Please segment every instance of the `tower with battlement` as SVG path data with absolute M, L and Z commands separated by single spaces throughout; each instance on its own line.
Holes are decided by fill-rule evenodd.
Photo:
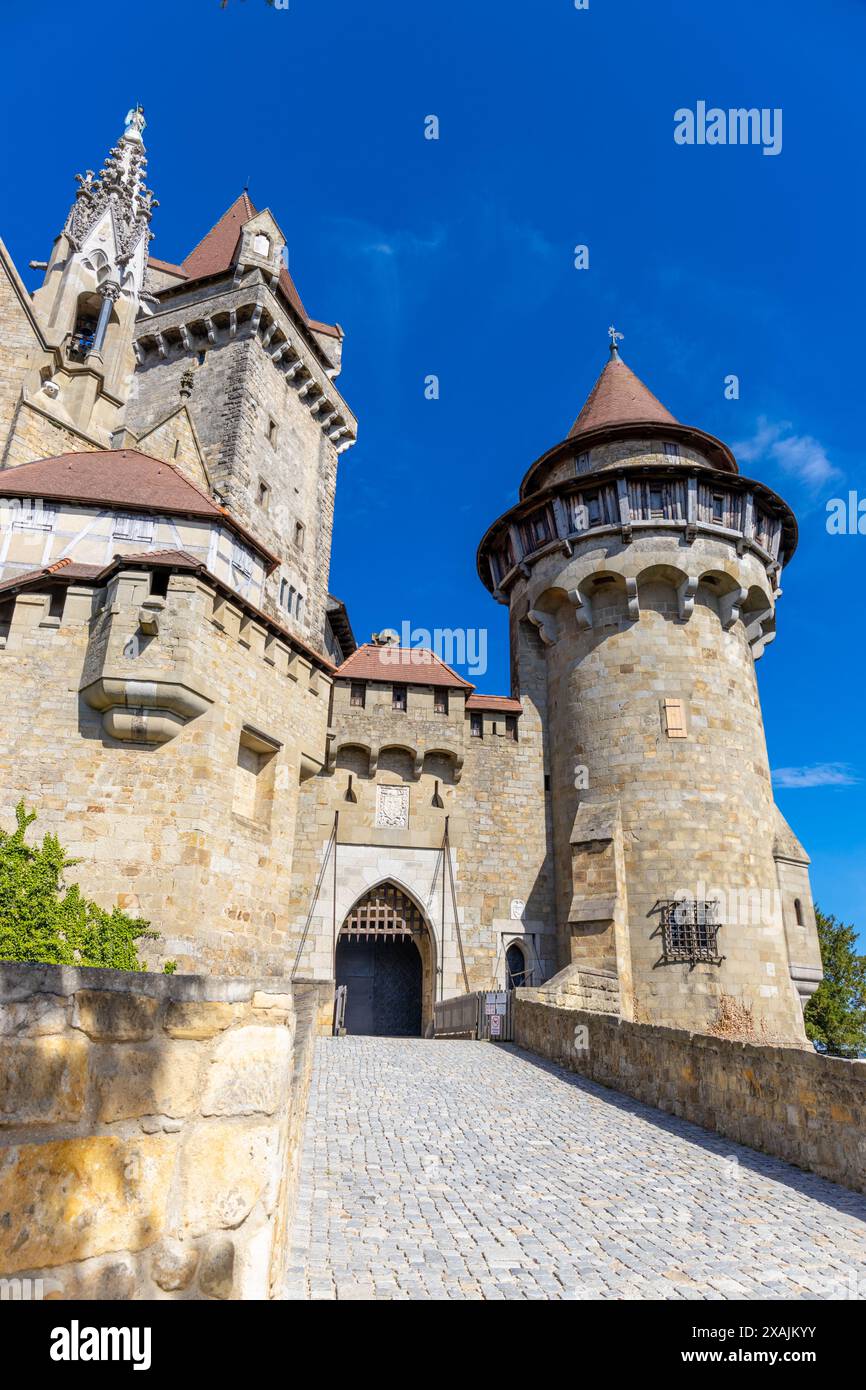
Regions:
M 796 549 L 797 527 L 788 505 L 761 483 L 741 476 L 730 448 L 703 431 L 680 424 L 621 360 L 614 337 L 609 360 L 567 438 L 534 462 L 523 479 L 518 503 L 490 527 L 479 548 L 481 579 L 509 609 L 514 683 L 538 705 L 545 731 L 555 883 L 555 912 L 561 968 L 547 992 L 585 1007 L 602 1007 L 640 1021 L 704 1031 L 739 1028 L 790 1042 L 803 1039 L 801 1007 L 819 981 L 821 969 L 806 857 L 774 802 L 754 665 L 774 636 L 781 571 Z

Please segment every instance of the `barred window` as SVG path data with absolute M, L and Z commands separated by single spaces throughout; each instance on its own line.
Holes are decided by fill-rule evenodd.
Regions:
M 687 963 L 693 965 L 701 962 L 719 964 L 723 958 L 718 955 L 717 938 L 721 925 L 717 919 L 718 904 L 716 900 L 699 900 L 686 898 L 668 901 L 660 904 L 664 959 L 666 963 Z

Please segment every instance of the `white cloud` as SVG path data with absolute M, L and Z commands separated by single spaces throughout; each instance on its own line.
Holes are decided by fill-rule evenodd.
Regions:
M 831 479 L 840 476 L 840 471 L 831 462 L 823 445 L 812 436 L 794 434 L 790 422 L 771 422 L 761 416 L 756 432 L 750 439 L 734 444 L 733 449 L 736 456 L 747 464 L 766 459 L 774 461 L 785 472 L 800 479 L 810 486 L 816 488 L 822 486 Z
M 786 789 L 797 789 L 828 786 L 852 785 L 861 781 L 847 763 L 825 763 L 808 766 L 783 768 L 773 770 L 772 776 L 775 786 Z

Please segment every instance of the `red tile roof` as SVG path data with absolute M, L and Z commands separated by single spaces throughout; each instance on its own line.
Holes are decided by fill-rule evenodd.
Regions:
M 240 237 L 242 226 L 257 214 L 245 190 L 224 213 L 205 236 L 185 258 L 182 264 L 183 272 L 191 279 L 198 279 L 224 272 L 231 266 Z
M 93 580 L 102 570 L 102 566 L 77 563 L 68 558 L 63 558 L 50 565 L 26 572 L 6 579 L 0 582 L 0 593 L 17 587 L 29 585 L 39 579 L 50 578 L 56 575 L 68 582 L 73 582 L 78 579 L 85 581 Z
M 203 278 L 226 272 L 233 264 L 243 225 L 258 214 L 246 191 L 244 191 L 185 259 L 181 268 L 184 275 L 191 280 Z M 339 337 L 338 328 L 310 319 L 288 270 L 283 265 L 279 275 L 279 287 L 303 323 L 312 330 Z
M 499 711 L 509 714 L 522 714 L 523 708 L 520 701 L 509 697 L 473 693 L 467 698 L 466 705 L 467 710 L 486 710 Z
M 181 266 L 152 256 L 148 257 L 148 266 L 156 270 L 167 272 L 186 279 L 186 273 Z
M 141 551 L 128 554 L 116 554 L 108 569 L 128 565 L 144 564 L 183 569 L 198 569 L 203 567 L 203 562 L 188 552 L 177 549 L 162 549 L 164 550 Z M 105 567 L 99 572 L 106 573 Z
M 74 502 L 87 505 L 106 505 L 129 509 L 223 519 L 275 567 L 279 562 L 242 524 L 170 464 L 135 449 L 119 449 L 69 453 L 0 470 L 0 496 L 20 496 Z
M 622 360 L 617 357 L 609 359 L 567 437 L 572 438 L 587 431 L 624 423 L 649 422 L 676 424 L 676 419 L 649 390 Z
M 474 687 L 462 678 L 427 648 L 404 648 L 364 643 L 337 670 L 336 677 L 360 681 L 365 680 L 457 688 L 471 691 Z

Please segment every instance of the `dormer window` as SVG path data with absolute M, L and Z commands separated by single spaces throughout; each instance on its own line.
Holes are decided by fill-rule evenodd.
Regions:
M 260 232 L 254 235 L 252 246 L 254 254 L 263 258 L 269 258 L 271 253 L 271 243 L 269 237 L 265 234 Z
M 669 457 L 679 457 L 679 446 L 673 442 L 664 442 L 664 453 Z

